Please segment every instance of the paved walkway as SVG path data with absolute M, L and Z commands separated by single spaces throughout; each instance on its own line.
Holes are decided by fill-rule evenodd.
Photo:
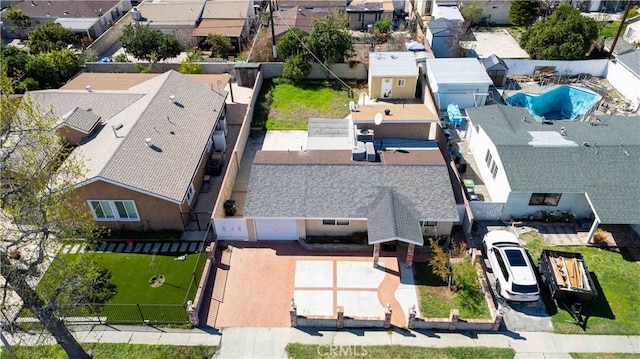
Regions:
M 569 358 L 568 353 L 572 352 L 611 353 L 640 353 L 640 336 L 571 335 L 535 332 L 463 333 L 440 333 L 430 332 L 347 329 L 341 331 L 307 328 L 303 329 L 289 328 L 225 328 L 221 334 L 216 331 L 173 329 L 163 329 L 148 327 L 116 326 L 97 326 L 92 329 L 88 327 L 80 327 L 74 335 L 82 342 L 146 344 L 195 345 L 216 345 L 222 348 L 213 358 L 286 358 L 285 347 L 287 343 L 298 343 L 310 345 L 318 345 L 321 352 L 328 350 L 329 346 L 350 346 L 397 345 L 423 347 L 489 347 L 512 348 L 516 351 L 516 358 Z M 54 344 L 53 338 L 45 335 L 24 334 L 15 336 L 4 333 L 10 343 L 23 345 Z
M 133 253 L 148 254 L 174 254 L 179 255 L 191 253 L 199 253 L 203 251 L 204 247 L 204 243 L 182 241 L 178 242 L 161 241 L 155 242 L 101 242 L 92 244 L 80 243 L 72 243 L 64 245 L 61 250 L 63 254 L 68 254 L 83 253 L 88 251 L 101 252 Z

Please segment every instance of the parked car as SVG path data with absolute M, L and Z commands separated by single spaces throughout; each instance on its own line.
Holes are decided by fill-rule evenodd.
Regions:
M 484 249 L 496 279 L 496 292 L 505 299 L 513 301 L 537 301 L 540 295 L 540 291 L 532 264 L 526 251 L 520 244 L 517 237 L 509 231 L 500 230 L 498 231 L 492 231 L 486 234 L 483 239 L 483 243 Z

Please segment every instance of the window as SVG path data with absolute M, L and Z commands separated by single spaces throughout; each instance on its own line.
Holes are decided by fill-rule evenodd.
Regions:
M 374 16 L 374 21 L 379 21 L 381 19 L 381 15 L 380 13 L 376 13 Z
M 626 35 L 623 37 L 627 40 L 633 42 L 633 39 L 634 41 L 636 31 L 632 28 L 631 27 L 627 27 Z
M 403 79 L 398 79 L 397 84 L 397 86 L 402 87 L 406 86 L 405 85 L 405 80 Z
M 341 220 L 327 219 L 323 219 L 322 222 L 323 225 L 340 226 L 348 226 L 349 224 L 349 220 Z
M 94 216 L 99 221 L 137 221 L 139 218 L 135 204 L 135 202 L 131 200 L 93 200 L 88 202 Z
M 492 159 L 492 156 L 489 150 L 488 149 L 485 157 L 485 161 L 487 165 L 488 169 L 491 165 Z
M 509 279 L 509 273 L 506 268 L 504 261 L 500 253 L 497 249 L 494 249 L 495 254 L 496 258 L 497 261 L 501 271 L 506 281 L 510 280 Z
M 561 195 L 560 193 L 533 193 L 530 200 L 529 205 L 553 206 L 557 206 L 559 202 Z
M 193 186 L 193 183 L 191 183 L 188 189 L 187 194 L 187 201 L 188 205 L 191 205 L 193 199 L 195 194 L 195 190 Z
M 494 160 L 491 167 L 491 172 L 493 179 L 495 179 L 497 174 L 498 168 Z
M 420 226 L 423 227 L 433 227 L 437 226 L 437 222 L 435 221 L 420 221 Z
M 358 21 L 365 21 L 365 14 L 363 13 L 359 13 L 358 16 Z

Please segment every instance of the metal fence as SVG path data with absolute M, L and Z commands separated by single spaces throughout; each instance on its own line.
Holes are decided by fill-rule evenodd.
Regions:
M 211 221 L 212 212 L 200 212 L 193 211 L 181 213 L 185 231 L 203 231 L 207 229 Z

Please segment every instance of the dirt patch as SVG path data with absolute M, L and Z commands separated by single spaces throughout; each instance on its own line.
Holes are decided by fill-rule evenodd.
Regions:
M 159 287 L 163 285 L 165 281 L 165 277 L 162 275 L 154 275 L 149 281 L 149 285 L 154 288 Z

